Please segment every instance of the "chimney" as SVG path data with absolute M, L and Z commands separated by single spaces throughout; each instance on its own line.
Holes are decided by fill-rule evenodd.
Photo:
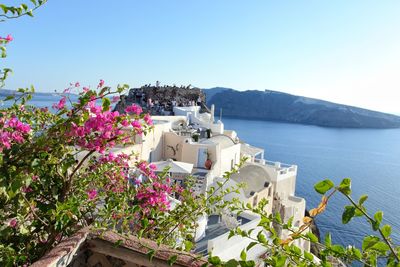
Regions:
M 215 107 L 213 103 L 211 106 L 211 122 L 214 123 L 214 117 Z

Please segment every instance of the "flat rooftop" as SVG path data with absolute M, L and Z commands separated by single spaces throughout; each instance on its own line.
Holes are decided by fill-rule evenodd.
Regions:
M 205 235 L 200 241 L 196 242 L 196 246 L 195 253 L 206 255 L 208 251 L 207 252 L 208 246 L 208 241 L 213 239 L 226 233 L 230 231 L 221 221 L 221 216 L 219 215 L 209 215 Z M 239 225 L 243 225 L 249 222 L 250 222 L 250 220 L 246 218 L 237 215 L 237 219 L 239 223 Z

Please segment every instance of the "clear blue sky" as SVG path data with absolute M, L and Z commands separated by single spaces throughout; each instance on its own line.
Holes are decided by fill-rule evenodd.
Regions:
M 389 112 L 400 113 L 399 97 L 400 79 L 400 1 L 337 0 L 333 1 L 257 1 L 211 0 L 207 1 L 149 0 L 138 1 L 130 0 L 109 1 L 101 0 L 49 0 L 48 4 L 36 12 L 35 18 L 25 18 L 1 23 L 0 35 L 12 34 L 15 39 L 8 47 L 9 56 L 1 65 L 13 68 L 15 74 L 8 80 L 6 88 L 14 89 L 32 84 L 40 91 L 62 90 L 69 82 L 79 81 L 83 84 L 95 86 L 101 78 L 111 85 L 122 83 L 138 86 L 158 80 L 166 84 L 190 84 L 204 88 L 223 86 L 240 90 L 251 89 L 271 89 Z

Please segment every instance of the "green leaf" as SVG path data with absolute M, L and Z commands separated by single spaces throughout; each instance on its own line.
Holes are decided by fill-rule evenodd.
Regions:
M 364 216 L 363 212 L 361 211 L 362 209 L 365 213 L 366 210 L 364 206 L 359 207 L 361 208 L 361 210 L 356 208 L 355 212 L 354 217 L 359 217 Z
M 310 239 L 311 242 L 317 243 L 318 241 L 318 237 L 311 232 L 309 232 L 305 235 Z
M 150 249 L 147 253 L 146 255 L 148 256 L 149 260 L 149 261 L 153 261 L 152 260 L 155 254 L 155 250 L 154 249 Z
M 382 221 L 383 217 L 383 212 L 381 211 L 377 211 L 379 212 L 376 212 L 374 216 L 375 222 L 374 224 L 373 222 L 373 228 L 375 231 L 378 230 L 379 227 Z
M 211 256 L 213 257 L 209 257 L 208 262 L 212 264 L 213 265 L 220 265 L 221 263 L 221 261 L 219 257 L 217 256 Z
M 119 247 L 123 242 L 123 240 L 121 239 L 119 240 L 118 240 L 112 245 L 115 247 Z
M 331 238 L 331 234 L 329 233 L 327 233 L 325 237 L 325 243 L 326 247 L 330 247 L 332 244 Z
M 364 202 L 368 199 L 368 195 L 362 195 L 359 199 L 358 203 L 359 203 L 360 206 L 362 206 Z
M 240 266 L 243 267 L 253 267 L 255 266 L 255 262 L 252 260 L 248 261 L 239 261 Z
M 292 228 L 292 225 L 294 217 L 293 216 L 289 218 L 286 225 L 287 225 L 288 228 Z
M 168 261 L 167 261 L 170 266 L 172 266 L 176 261 L 178 256 L 177 255 L 173 255 L 169 257 Z
M 360 250 L 354 247 L 352 247 L 352 250 L 351 248 L 353 254 L 356 258 L 360 260 L 362 258 L 362 254 L 361 254 Z
M 259 242 L 264 244 L 265 242 L 266 244 L 267 240 L 265 236 L 262 232 L 263 231 L 260 231 L 257 236 L 257 238 Z
M 346 195 L 350 195 L 351 193 L 351 180 L 352 179 L 346 178 L 344 179 L 343 179 L 339 186 L 339 191 Z
M 277 255 L 276 261 L 276 265 L 274 266 L 278 267 L 282 267 L 286 266 L 286 262 L 287 258 L 286 256 L 279 255 L 278 257 Z
M 186 240 L 184 243 L 185 247 L 185 251 L 190 251 L 192 249 L 193 245 L 193 243 L 189 241 Z
M 149 225 L 149 220 L 147 218 L 143 218 L 141 222 L 142 226 L 142 228 L 146 229 L 145 228 Z
M 277 223 L 281 224 L 282 222 L 281 216 L 279 212 L 275 213 L 275 219 Z
M 5 101 L 11 100 L 15 98 L 13 95 L 11 95 L 7 96 L 4 100 Z
M 363 240 L 362 245 L 362 249 L 363 251 L 367 250 L 372 247 L 381 240 L 378 237 L 374 236 L 366 236 Z
M 5 4 L 0 4 L 0 7 L 6 15 L 7 11 L 8 13 L 8 9 L 7 6 L 3 5 Z
M 36 158 L 32 161 L 31 166 L 32 168 L 33 166 L 33 168 L 38 166 L 40 164 L 40 160 Z
M 381 241 L 379 241 L 370 248 L 372 250 L 379 251 L 380 253 L 384 253 L 389 250 L 389 246 L 385 243 Z
M 326 180 L 321 181 L 314 185 L 314 188 L 318 193 L 323 194 L 324 194 L 332 188 L 334 187 L 334 183 L 330 180 L 326 179 Z
M 246 261 L 247 255 L 246 251 L 243 249 L 240 254 L 240 259 L 244 261 Z
M 384 225 L 381 229 L 382 233 L 385 238 L 389 237 L 391 233 L 391 226 L 389 225 Z
M 345 253 L 345 249 L 340 245 L 333 245 L 332 247 L 331 245 L 331 250 L 339 254 L 343 255 Z
M 354 217 L 356 209 L 354 206 L 345 206 L 345 209 L 342 215 L 342 223 L 345 224 L 346 224 Z
M 228 239 L 233 238 L 231 237 L 235 236 L 235 232 L 232 230 L 230 230 L 230 232 L 228 236 Z
M 291 245 L 290 248 L 290 252 L 291 250 L 294 254 L 298 255 L 301 255 L 302 253 L 301 249 L 298 247 L 294 245 Z
M 110 99 L 106 98 L 105 96 L 102 100 L 102 107 L 103 111 L 105 111 L 109 110 L 110 105 L 111 103 Z
M 103 87 L 99 93 L 99 96 L 103 96 L 103 95 L 106 91 L 110 89 L 110 87 L 106 87 L 108 86 L 104 87 Z
M 259 243 L 256 242 L 252 242 L 247 246 L 246 250 L 248 251 L 253 247 Z
M 239 264 L 239 262 L 234 259 L 232 259 L 222 265 L 225 267 L 237 267 Z
M 307 260 L 312 261 L 313 261 L 314 257 L 313 254 L 310 253 L 306 251 L 304 251 L 304 256 Z

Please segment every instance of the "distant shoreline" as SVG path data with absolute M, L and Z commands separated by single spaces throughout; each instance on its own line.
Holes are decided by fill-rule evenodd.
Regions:
M 268 122 L 284 124 L 295 125 L 308 126 L 322 128 L 334 129 L 353 130 L 363 130 L 367 129 L 370 130 L 391 130 L 400 129 L 400 127 L 384 128 L 361 127 L 342 127 L 328 126 L 312 124 L 301 123 L 293 122 L 278 120 L 272 120 L 259 118 L 249 117 L 244 117 L 227 115 L 223 115 L 222 118 L 222 123 L 224 120 L 224 118 L 231 119 L 247 120 L 252 121 Z M 219 119 L 219 113 L 214 116 Z

